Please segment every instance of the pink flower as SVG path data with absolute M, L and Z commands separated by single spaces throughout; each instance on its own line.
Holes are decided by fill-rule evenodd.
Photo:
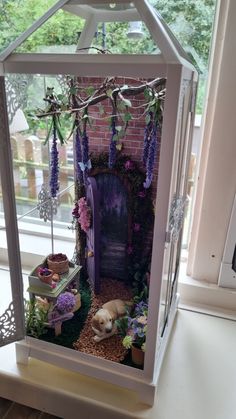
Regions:
M 127 254 L 130 255 L 133 253 L 133 249 L 132 245 L 128 245 L 127 250 Z
M 138 223 L 134 223 L 133 228 L 133 229 L 135 232 L 139 232 L 140 230 L 140 224 Z
M 128 170 L 133 170 L 134 168 L 134 164 L 131 160 L 127 160 L 125 163 L 125 169 Z
M 79 216 L 78 220 L 81 226 L 81 229 L 86 232 L 87 232 L 90 227 L 91 223 L 91 210 L 88 205 L 85 197 L 83 197 L 79 199 L 78 204 L 78 210 Z
M 138 193 L 138 197 L 143 198 L 145 198 L 146 194 L 146 192 L 145 191 L 141 191 Z

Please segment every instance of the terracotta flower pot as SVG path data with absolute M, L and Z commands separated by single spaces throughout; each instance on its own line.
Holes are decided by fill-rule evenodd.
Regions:
M 46 275 L 38 273 L 38 277 L 42 282 L 47 284 L 50 285 L 52 284 L 54 272 L 52 270 L 48 269 L 49 272 L 50 270 L 50 274 L 48 275 Z
M 143 366 L 144 362 L 144 352 L 141 348 L 135 347 L 137 346 L 132 345 L 131 349 L 131 353 L 132 361 L 133 363 L 139 366 Z

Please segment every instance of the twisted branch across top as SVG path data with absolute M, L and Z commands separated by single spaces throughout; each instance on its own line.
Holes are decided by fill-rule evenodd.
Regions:
M 157 78 L 151 81 L 144 83 L 139 86 L 126 86 L 128 85 L 120 86 L 115 84 L 115 78 L 107 78 L 104 82 L 98 89 L 93 91 L 90 95 L 83 99 L 79 94 L 80 90 L 79 84 L 72 79 L 68 79 L 68 99 L 67 103 L 56 96 L 52 89 L 48 89 L 48 90 L 45 100 L 48 104 L 46 111 L 41 111 L 37 115 L 38 118 L 42 118 L 54 115 L 59 115 L 62 113 L 67 113 L 71 114 L 80 112 L 87 109 L 91 106 L 99 103 L 109 98 L 116 103 L 118 97 L 126 106 L 130 106 L 128 100 L 124 97 L 134 96 L 142 93 L 146 91 L 150 93 L 146 103 L 147 107 L 152 104 L 153 101 L 164 98 L 165 94 L 165 88 L 166 78 Z

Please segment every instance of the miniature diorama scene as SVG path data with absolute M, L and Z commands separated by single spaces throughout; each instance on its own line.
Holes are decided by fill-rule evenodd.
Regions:
M 156 195 L 158 179 L 158 168 L 161 143 L 162 115 L 165 97 L 165 78 L 158 78 L 149 80 L 118 77 L 100 78 L 68 77 L 54 79 L 44 78 L 45 96 L 41 98 L 41 104 L 28 112 L 27 119 L 40 134 L 42 149 L 49 150 L 50 170 L 43 174 L 43 185 L 38 192 L 39 198 L 38 210 L 41 219 L 51 224 L 60 209 L 60 189 L 67 176 L 66 190 L 74 190 L 67 199 L 63 219 L 74 241 L 74 252 L 73 256 L 55 246 L 45 256 L 41 263 L 33 267 L 28 279 L 27 298 L 25 302 L 26 332 L 29 336 L 112 361 L 143 369 L 145 354 L 146 334 L 148 326 L 148 303 Z M 70 174 L 64 170 L 64 148 L 71 161 Z

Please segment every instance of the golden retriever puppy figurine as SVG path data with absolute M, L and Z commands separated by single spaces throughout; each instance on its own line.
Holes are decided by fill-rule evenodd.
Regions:
M 128 301 L 124 301 L 119 299 L 115 299 L 107 302 L 108 303 L 103 304 L 102 308 L 98 310 L 96 314 L 92 317 L 92 329 L 95 334 L 94 338 L 95 342 L 99 342 L 102 340 L 110 337 L 117 333 L 117 329 L 115 324 L 115 320 L 123 316 L 127 313 L 127 307 L 131 307 L 132 303 Z

